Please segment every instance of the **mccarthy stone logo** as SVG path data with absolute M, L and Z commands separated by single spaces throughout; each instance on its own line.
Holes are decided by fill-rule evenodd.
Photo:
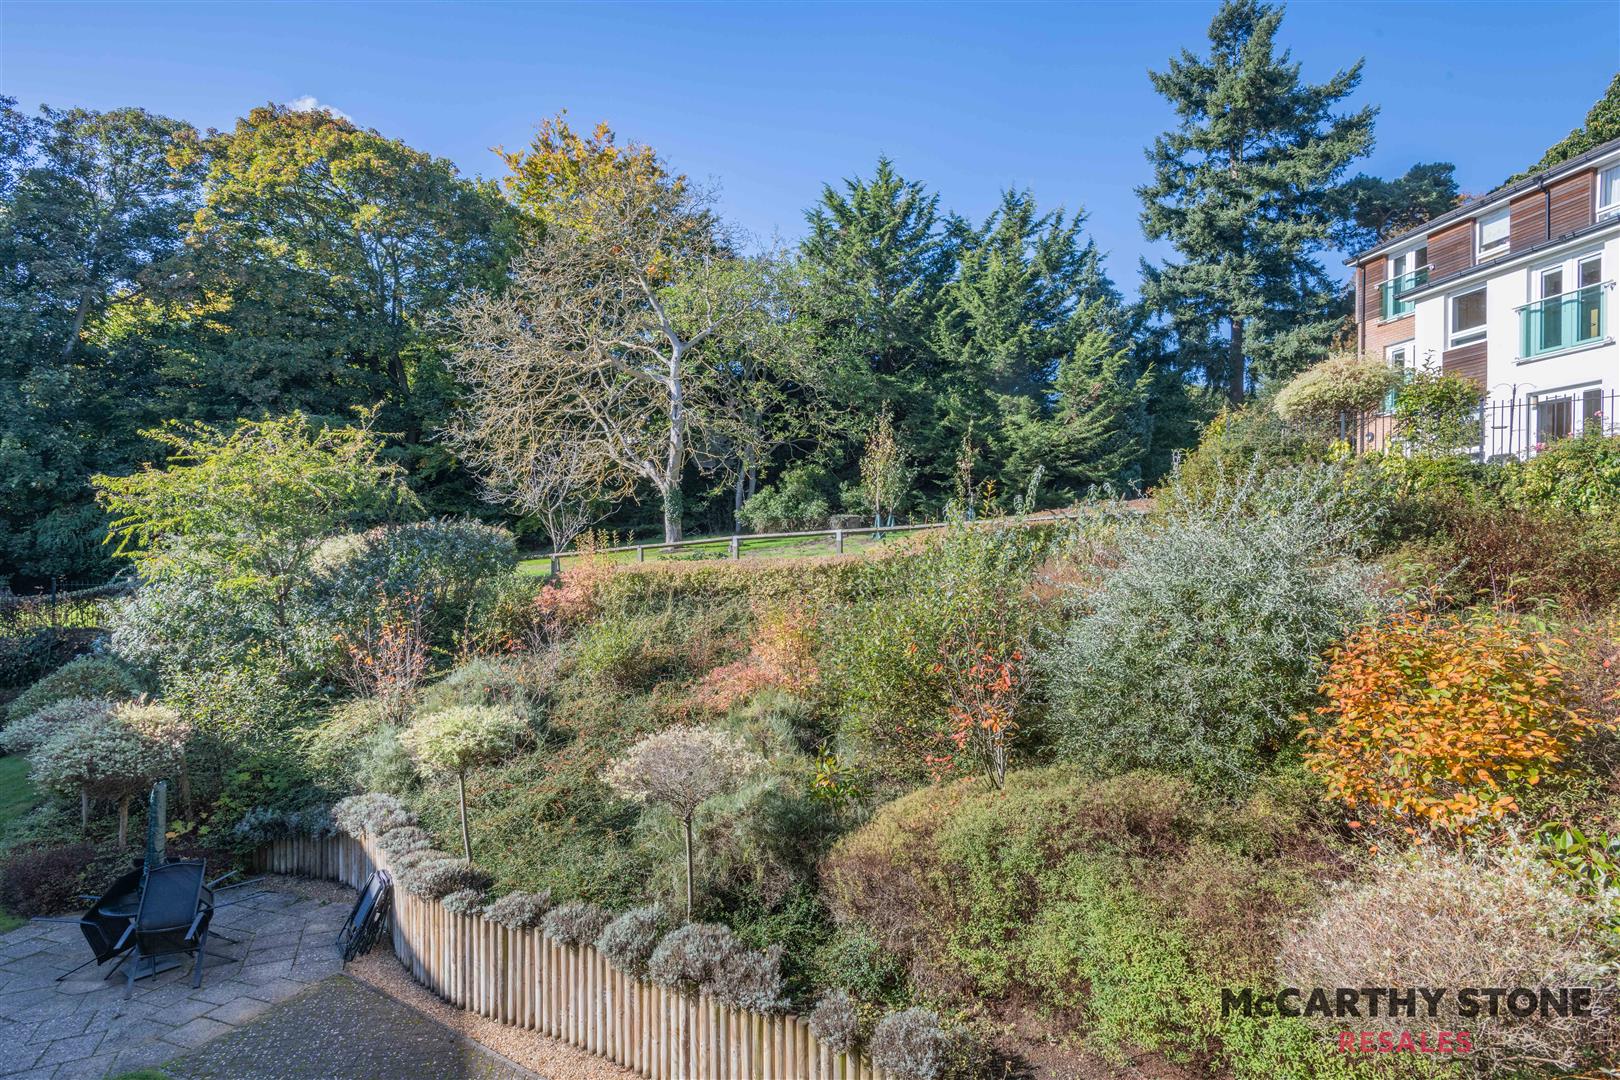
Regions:
M 1224 1019 L 1236 1015 L 1259 1018 L 1303 1018 L 1342 1023 L 1345 1029 L 1336 1033 L 1337 1048 L 1344 1053 L 1418 1053 L 1467 1054 L 1475 1049 L 1472 1032 L 1449 1028 L 1454 1022 L 1505 1016 L 1534 1023 L 1536 1018 L 1592 1016 L 1594 989 L 1589 987 L 1517 987 L 1301 988 L 1287 987 L 1278 989 L 1222 988 L 1220 1013 Z M 1351 1022 L 1379 1019 L 1433 1021 L 1417 1031 Z

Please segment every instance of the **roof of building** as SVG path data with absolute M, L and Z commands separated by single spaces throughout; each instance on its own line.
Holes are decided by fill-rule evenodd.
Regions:
M 1485 262 L 1462 268 L 1450 274 L 1429 280 L 1419 286 L 1401 292 L 1403 298 L 1415 299 L 1475 276 L 1483 276 L 1506 265 L 1533 258 L 1547 250 L 1575 242 L 1595 233 L 1620 229 L 1620 216 L 1593 222 L 1579 229 L 1544 240 Z
M 1553 179 L 1578 170 L 1593 161 L 1620 149 L 1620 138 L 1609 141 L 1555 165 L 1468 201 L 1418 226 L 1386 239 L 1373 246 L 1346 259 L 1346 265 L 1357 264 L 1384 249 L 1430 232 L 1438 227 L 1469 216 L 1486 205 L 1538 187 Z

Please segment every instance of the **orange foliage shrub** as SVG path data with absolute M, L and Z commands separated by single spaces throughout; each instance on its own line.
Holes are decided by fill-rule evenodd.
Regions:
M 599 590 L 613 574 L 613 568 L 607 560 L 590 552 L 571 561 L 551 584 L 541 589 L 535 598 L 534 605 L 544 632 L 551 641 L 559 640 L 597 614 L 599 610 Z
M 785 606 L 758 614 L 749 653 L 741 660 L 715 668 L 693 690 L 691 704 L 694 708 L 722 713 L 760 691 L 772 689 L 801 694 L 812 688 L 820 677 L 814 654 L 816 623 L 814 613 L 802 604 L 790 603 Z
M 1519 797 L 1561 765 L 1574 744 L 1601 722 L 1581 706 L 1578 688 L 1564 662 L 1565 643 L 1530 631 L 1515 621 L 1408 614 L 1389 624 L 1362 629 L 1334 651 L 1320 689 L 1328 703 L 1316 710 L 1320 720 L 1303 733 L 1310 746 L 1304 760 L 1334 794 L 1370 820 L 1399 824 L 1415 834 L 1420 827 L 1460 834 L 1519 810 Z

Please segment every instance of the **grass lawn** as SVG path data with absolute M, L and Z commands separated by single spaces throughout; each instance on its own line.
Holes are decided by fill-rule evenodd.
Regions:
M 37 793 L 28 778 L 28 765 L 25 758 L 13 756 L 0 757 L 0 835 L 13 822 L 34 808 L 40 802 Z M 0 934 L 8 931 L 27 921 L 0 909 Z
M 836 554 L 834 540 L 830 537 L 818 537 L 753 540 L 744 537 L 740 546 L 740 558 L 783 558 L 825 556 Z M 645 561 L 692 561 L 695 555 L 708 559 L 727 557 L 729 549 L 729 537 L 710 542 L 686 546 L 665 552 L 655 539 L 645 545 Z M 859 554 L 872 550 L 912 533 L 891 533 L 886 540 L 879 540 L 867 534 L 845 537 L 845 554 Z M 543 558 L 525 559 L 519 564 L 518 572 L 530 576 L 546 576 L 550 573 L 549 561 Z M 636 552 L 615 552 L 603 557 L 614 563 L 632 563 L 636 561 Z

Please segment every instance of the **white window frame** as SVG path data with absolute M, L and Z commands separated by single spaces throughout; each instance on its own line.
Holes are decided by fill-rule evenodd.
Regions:
M 1477 287 L 1464 290 L 1447 296 L 1445 317 L 1446 321 L 1448 349 L 1484 340 L 1488 334 L 1489 310 L 1488 286 L 1482 285 Z M 1486 294 L 1486 320 L 1480 324 L 1460 331 L 1455 327 L 1455 305 L 1457 300 L 1475 293 Z
M 1508 253 L 1511 248 L 1511 207 L 1507 206 L 1497 210 L 1483 214 L 1475 220 L 1476 261 L 1481 261 Z M 1497 244 L 1489 248 L 1484 247 L 1483 238 L 1486 223 L 1496 221 L 1504 218 L 1508 224 L 1508 230 Z
M 1566 402 L 1569 408 L 1569 429 L 1560 438 L 1581 434 L 1591 421 L 1585 411 L 1585 396 L 1590 393 L 1597 393 L 1598 410 L 1596 414 L 1600 428 L 1605 420 L 1601 411 L 1605 400 L 1604 385 L 1600 380 L 1530 394 L 1527 398 L 1532 434 L 1536 439 L 1538 447 L 1544 448 L 1547 444 L 1543 436 L 1540 419 L 1542 407 Z
M 1620 215 L 1620 162 L 1598 171 L 1595 186 L 1595 220 L 1601 220 L 1608 217 Z M 1611 202 L 1604 203 L 1603 198 L 1606 178 L 1612 178 L 1613 186 Z
M 1385 347 L 1384 353 L 1386 361 L 1392 367 L 1397 365 L 1397 353 L 1402 354 L 1398 362 L 1404 378 L 1412 375 L 1417 370 L 1416 347 L 1416 339 L 1409 339 Z M 1396 390 L 1392 390 L 1386 397 L 1382 407 L 1385 413 L 1393 413 Z

